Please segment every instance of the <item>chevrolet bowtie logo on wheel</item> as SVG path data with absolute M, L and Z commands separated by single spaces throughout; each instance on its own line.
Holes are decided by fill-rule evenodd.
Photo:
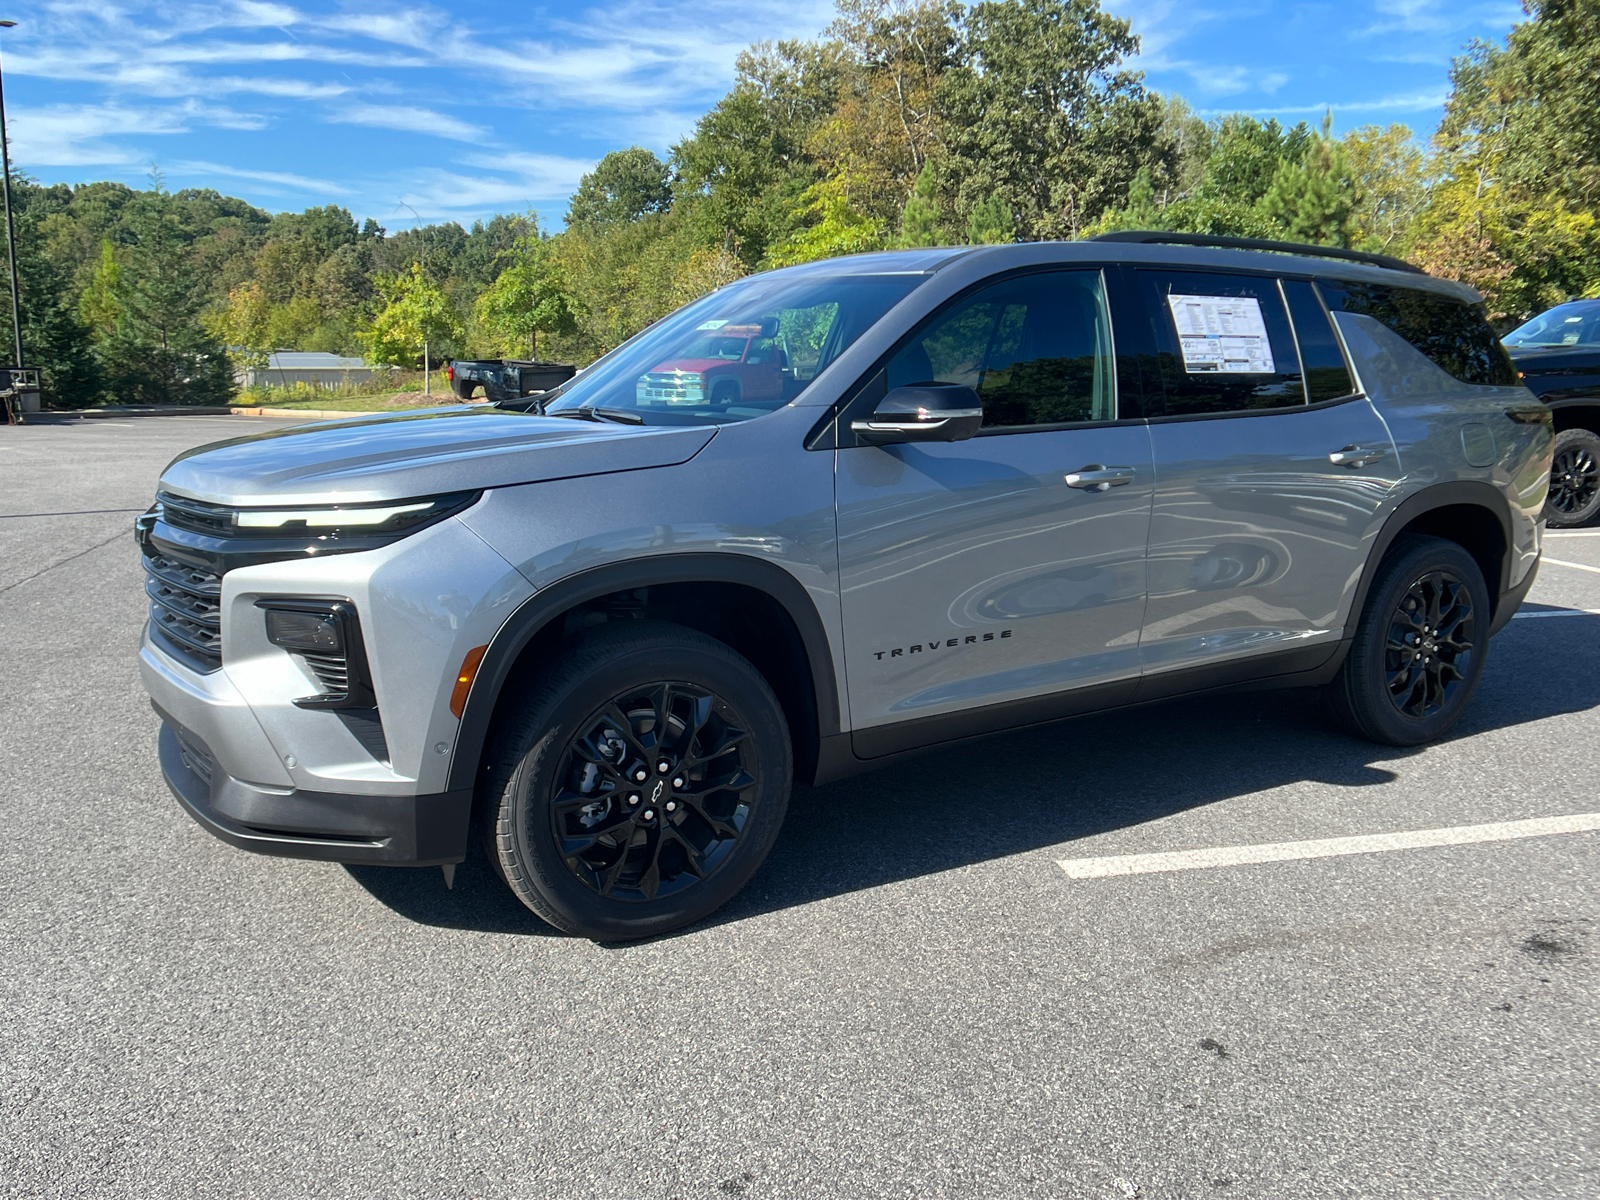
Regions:
M 652 791 L 651 798 L 652 803 L 659 802 L 665 789 L 665 780 L 658 780 L 655 785 Z

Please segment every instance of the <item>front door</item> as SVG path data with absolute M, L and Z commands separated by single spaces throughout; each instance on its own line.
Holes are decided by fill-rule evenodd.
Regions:
M 1352 395 L 1352 383 L 1326 315 L 1309 283 L 1261 276 L 1142 269 L 1134 273 L 1156 343 L 1160 389 L 1146 399 L 1157 481 L 1151 524 L 1149 597 L 1142 637 L 1143 699 L 1186 687 L 1180 668 L 1233 664 L 1242 674 L 1252 673 L 1251 657 L 1300 649 L 1282 660 L 1284 671 L 1309 668 L 1337 642 L 1398 463 L 1386 427 L 1366 398 Z
M 1025 275 L 996 283 L 951 304 L 910 337 L 857 403 L 869 405 L 893 387 L 926 382 L 965 383 L 977 389 L 984 406 L 984 430 L 966 442 L 852 446 L 845 426 L 837 453 L 836 498 L 848 692 L 857 754 L 867 757 L 1070 712 L 1070 694 L 1096 685 L 1096 703 L 1131 697 L 1139 672 L 1138 640 L 1145 599 L 1145 549 L 1153 487 L 1150 443 L 1144 425 L 1117 425 L 1114 374 L 1102 278 L 1097 270 L 1059 270 Z

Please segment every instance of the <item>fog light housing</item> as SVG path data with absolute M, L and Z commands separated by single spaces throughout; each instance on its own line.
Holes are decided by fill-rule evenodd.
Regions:
M 268 608 L 265 613 L 267 638 L 273 644 L 292 652 L 318 654 L 341 654 L 346 650 L 343 625 L 336 605 L 320 611 L 311 610 Z
M 257 601 L 257 607 L 263 610 L 268 641 L 294 655 L 325 689 L 321 694 L 294 700 L 296 706 L 309 709 L 376 709 L 376 701 L 356 609 L 349 601 L 327 601 L 274 599 Z

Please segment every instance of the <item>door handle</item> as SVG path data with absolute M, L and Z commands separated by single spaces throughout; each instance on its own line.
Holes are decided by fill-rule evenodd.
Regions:
M 1385 452 L 1381 449 L 1368 449 L 1353 445 L 1349 445 L 1328 455 L 1329 460 L 1332 464 L 1354 468 L 1362 467 L 1385 457 Z
M 1113 487 L 1130 484 L 1136 475 L 1134 469 L 1126 467 L 1108 467 L 1098 464 L 1091 464 L 1074 472 L 1066 474 L 1064 478 L 1067 485 L 1072 488 L 1104 492 Z

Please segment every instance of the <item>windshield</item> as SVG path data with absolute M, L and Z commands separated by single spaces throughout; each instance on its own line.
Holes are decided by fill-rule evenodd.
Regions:
M 821 275 L 808 272 L 762 275 L 731 284 L 677 311 L 586 369 L 544 402 L 546 413 L 626 413 L 627 419 L 651 425 L 725 423 L 759 417 L 792 401 L 826 367 L 893 306 L 927 278 L 923 273 Z
M 1529 321 L 1505 336 L 1504 343 L 1510 346 L 1600 346 L 1600 302 L 1572 302 L 1555 307 Z

